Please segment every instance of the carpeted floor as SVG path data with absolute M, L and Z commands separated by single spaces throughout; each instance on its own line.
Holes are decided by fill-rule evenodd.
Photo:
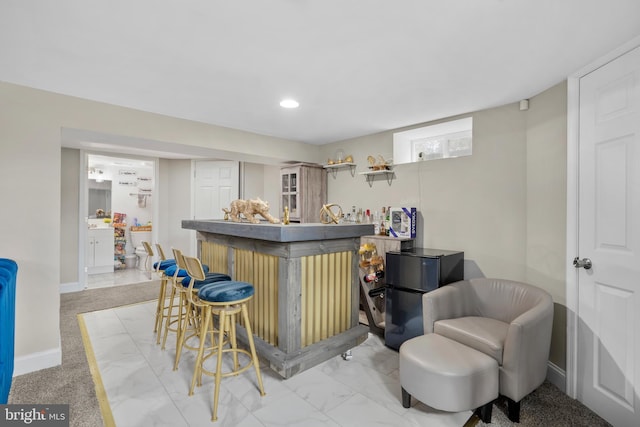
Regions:
M 136 284 L 87 290 L 61 295 L 60 321 L 62 353 L 62 365 L 55 367 L 15 377 L 9 395 L 9 403 L 18 404 L 25 403 L 70 404 L 70 427 L 93 427 L 104 426 L 92 378 L 87 361 L 76 314 L 157 299 L 160 281 L 156 280 Z
M 13 381 L 9 397 L 9 404 L 29 403 L 70 404 L 70 425 L 74 427 L 96 427 L 104 425 L 92 378 L 87 361 L 77 318 L 77 314 L 157 299 L 160 282 L 156 280 L 137 284 L 88 290 L 61 295 L 61 311 L 60 318 L 62 349 L 62 366 L 55 367 L 15 377 Z M 569 397 L 552 384 L 546 382 L 521 402 L 521 421 L 519 425 L 523 427 L 536 426 L 585 426 L 594 427 L 610 425 L 579 402 Z M 515 426 L 506 417 L 506 403 L 499 401 L 494 405 L 491 425 L 477 422 L 477 426 Z

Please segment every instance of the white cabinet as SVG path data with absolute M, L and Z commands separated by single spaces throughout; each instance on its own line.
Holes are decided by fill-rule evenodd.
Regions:
M 96 228 L 88 230 L 88 235 L 86 259 L 87 274 L 95 274 L 113 272 L 114 268 L 114 230 L 110 227 L 108 228 Z

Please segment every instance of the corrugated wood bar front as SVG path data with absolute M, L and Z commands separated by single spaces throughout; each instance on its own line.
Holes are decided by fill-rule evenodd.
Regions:
M 342 252 L 302 257 L 301 262 L 301 296 L 303 311 L 301 322 L 301 346 L 304 347 L 345 331 L 351 326 L 351 268 L 352 252 Z

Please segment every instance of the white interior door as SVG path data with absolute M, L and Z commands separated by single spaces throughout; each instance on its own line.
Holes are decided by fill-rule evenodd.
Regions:
M 615 426 L 640 426 L 639 392 L 640 388 L 640 51 L 639 47 L 580 78 L 579 143 L 578 236 L 579 260 L 591 259 L 592 266 L 589 270 L 578 266 L 577 291 L 578 295 L 577 378 L 577 398 Z
M 194 174 L 195 180 L 195 196 L 194 219 L 222 219 L 224 215 L 222 208 L 228 207 L 231 201 L 237 199 L 239 194 L 239 166 L 238 162 L 232 161 L 196 161 Z

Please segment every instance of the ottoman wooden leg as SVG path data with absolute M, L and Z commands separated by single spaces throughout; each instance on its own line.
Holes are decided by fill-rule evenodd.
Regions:
M 411 404 L 411 395 L 403 388 L 401 388 L 402 394 L 402 404 L 404 408 L 410 408 Z

